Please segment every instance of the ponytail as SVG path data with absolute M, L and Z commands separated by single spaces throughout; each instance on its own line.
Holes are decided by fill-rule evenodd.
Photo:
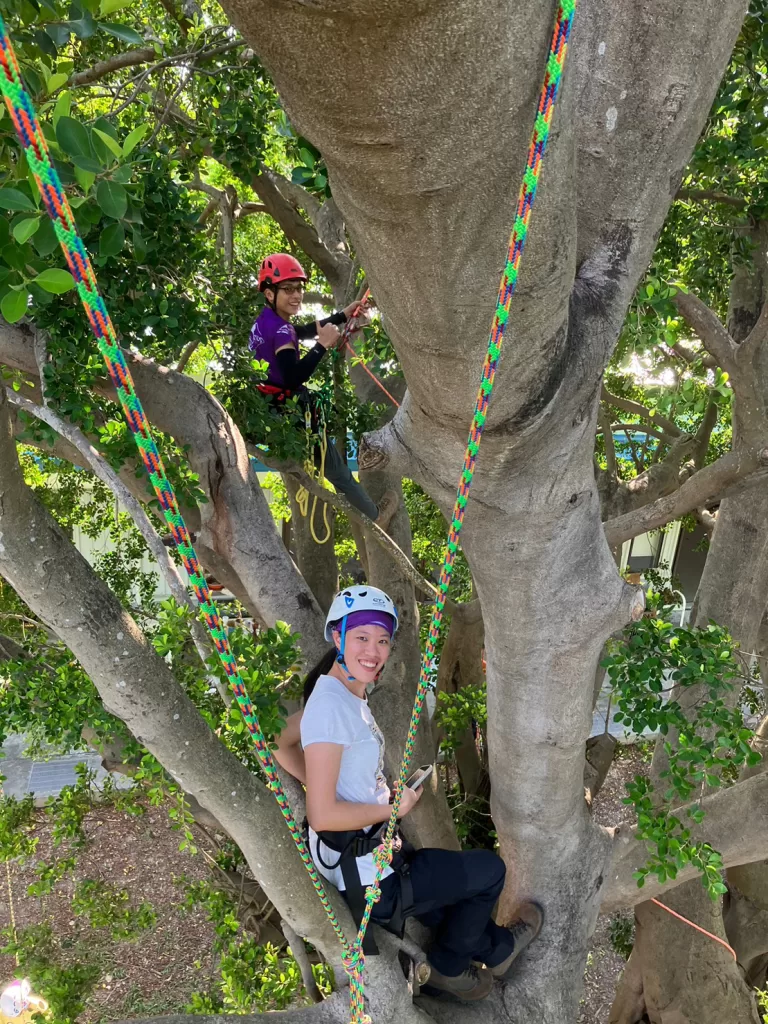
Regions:
M 329 649 L 316 665 L 311 669 L 305 678 L 303 696 L 303 703 L 306 704 L 313 691 L 319 676 L 328 674 L 337 658 L 337 651 L 335 647 Z

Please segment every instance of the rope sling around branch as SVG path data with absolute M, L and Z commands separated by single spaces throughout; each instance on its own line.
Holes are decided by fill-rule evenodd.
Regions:
M 362 943 L 374 903 L 380 898 L 380 876 L 392 857 L 392 841 L 422 709 L 435 672 L 435 649 L 442 627 L 444 608 L 470 489 L 528 229 L 556 98 L 560 87 L 576 0 L 560 0 L 507 256 L 503 272 L 448 538 L 399 776 L 395 784 L 392 813 L 382 845 L 375 851 L 376 877 L 366 892 L 366 908 L 356 939 L 350 944 L 329 900 L 280 782 L 265 738 L 243 684 L 222 625 L 132 379 L 62 185 L 53 163 L 30 97 L 24 85 L 8 30 L 0 15 L 0 89 L 65 256 L 127 422 L 135 440 L 227 676 L 250 733 L 269 788 L 273 792 L 302 859 L 343 950 L 343 963 L 350 980 L 350 1024 L 371 1024 L 365 1008 Z

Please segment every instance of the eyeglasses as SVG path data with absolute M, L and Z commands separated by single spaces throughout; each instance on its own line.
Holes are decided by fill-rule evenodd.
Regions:
M 278 286 L 278 290 L 288 295 L 303 294 L 305 290 L 305 287 L 303 283 L 288 283 L 286 284 L 282 284 Z

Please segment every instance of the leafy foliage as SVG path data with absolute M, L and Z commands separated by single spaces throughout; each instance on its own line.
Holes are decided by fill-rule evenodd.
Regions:
M 625 630 L 621 640 L 613 643 L 603 664 L 609 674 L 618 711 L 614 717 L 638 734 L 648 728 L 670 738 L 664 743 L 667 765 L 659 774 L 667 789 L 657 792 L 652 782 L 639 775 L 627 787 L 625 802 L 637 811 L 637 838 L 649 845 L 649 862 L 634 874 L 640 887 L 651 872 L 663 883 L 689 863 L 701 871 L 703 883 L 714 900 L 726 890 L 720 876 L 723 861 L 708 843 L 695 840 L 690 828 L 673 809 L 676 804 L 702 796 L 706 788 L 727 785 L 736 780 L 740 766 L 757 764 L 761 756 L 749 746 L 752 733 L 744 724 L 742 711 L 728 697 L 743 674 L 732 640 L 726 631 L 712 623 L 705 629 L 684 629 L 649 615 Z M 689 821 L 699 824 L 705 813 L 696 801 L 685 811 Z M 680 696 L 674 700 L 670 695 L 673 686 L 678 688 Z

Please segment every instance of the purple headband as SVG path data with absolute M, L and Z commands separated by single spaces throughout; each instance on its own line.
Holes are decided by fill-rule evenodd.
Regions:
M 365 625 L 375 625 L 386 629 L 391 637 L 394 632 L 395 624 L 393 616 L 384 612 L 373 610 L 362 610 L 353 612 L 346 616 L 347 622 L 346 627 L 348 631 L 353 628 Z M 341 632 L 341 619 L 331 625 L 331 630 Z

